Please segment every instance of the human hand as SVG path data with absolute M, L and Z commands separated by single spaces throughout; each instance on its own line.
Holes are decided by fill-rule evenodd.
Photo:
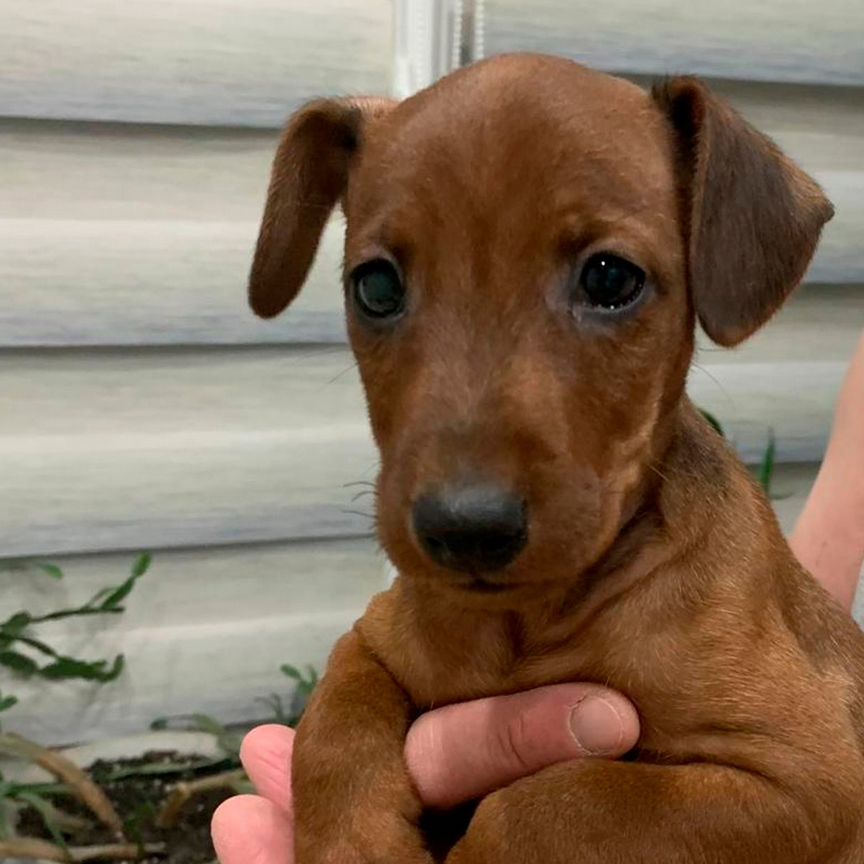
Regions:
M 631 704 L 619 694 L 591 684 L 566 684 L 444 707 L 420 716 L 406 739 L 405 759 L 422 801 L 429 806 L 443 808 L 476 798 L 556 762 L 588 756 L 616 758 L 634 746 L 639 734 L 638 716 Z M 240 756 L 258 795 L 239 795 L 224 802 L 213 815 L 212 828 L 214 844 L 221 864 L 293 864 L 292 804 L 290 770 L 294 731 L 281 725 L 265 725 L 252 730 L 244 739 Z

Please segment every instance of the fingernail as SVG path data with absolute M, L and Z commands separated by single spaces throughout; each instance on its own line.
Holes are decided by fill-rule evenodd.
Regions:
M 572 708 L 569 720 L 570 730 L 576 742 L 586 755 L 598 756 L 605 755 L 617 755 L 623 739 L 624 728 L 621 716 L 612 703 L 599 696 L 587 696 Z

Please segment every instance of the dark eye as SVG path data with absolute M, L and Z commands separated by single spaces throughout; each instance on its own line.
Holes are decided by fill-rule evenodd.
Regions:
M 388 261 L 383 259 L 376 259 L 361 265 L 351 274 L 351 285 L 356 303 L 362 312 L 370 318 L 382 319 L 396 316 L 403 310 L 405 296 L 405 289 L 396 268 Z
M 627 260 L 609 253 L 599 253 L 594 255 L 585 262 L 579 277 L 579 286 L 588 304 L 610 310 L 620 309 L 632 303 L 640 294 L 644 287 L 646 275 L 643 270 Z

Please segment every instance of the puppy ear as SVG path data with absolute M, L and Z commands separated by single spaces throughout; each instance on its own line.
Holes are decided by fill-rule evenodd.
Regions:
M 362 145 L 364 129 L 370 120 L 387 112 L 395 103 L 385 99 L 357 98 L 353 99 L 315 101 L 300 109 L 289 121 L 283 134 L 274 160 L 266 204 L 249 281 L 249 303 L 257 315 L 267 318 L 277 315 L 289 305 L 303 285 L 313 261 L 325 225 L 335 205 L 345 192 L 352 160 Z
M 712 95 L 700 81 L 677 77 L 655 87 L 652 96 L 673 124 L 678 143 L 679 167 L 687 228 L 690 285 L 695 309 L 705 332 L 717 343 L 727 347 L 740 343 L 765 323 L 802 279 L 816 247 L 823 225 L 833 216 L 833 208 L 816 182 L 786 157 L 768 137 L 755 130 L 725 102 Z

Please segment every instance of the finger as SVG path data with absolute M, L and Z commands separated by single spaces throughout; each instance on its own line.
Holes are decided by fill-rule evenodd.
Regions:
M 269 724 L 254 728 L 245 736 L 241 746 L 240 757 L 244 767 L 259 795 L 274 803 L 284 813 L 289 813 L 292 805 L 290 770 L 294 736 L 294 731 L 286 726 Z
M 293 835 L 290 817 L 273 802 L 254 795 L 239 795 L 224 801 L 213 814 L 211 825 L 211 835 L 220 864 L 293 864 Z
M 450 807 L 483 795 L 557 762 L 588 756 L 618 757 L 633 748 L 639 736 L 639 721 L 634 707 L 620 694 L 592 684 L 566 684 L 445 707 L 422 715 L 408 731 L 405 754 L 408 767 L 422 800 L 430 807 Z

